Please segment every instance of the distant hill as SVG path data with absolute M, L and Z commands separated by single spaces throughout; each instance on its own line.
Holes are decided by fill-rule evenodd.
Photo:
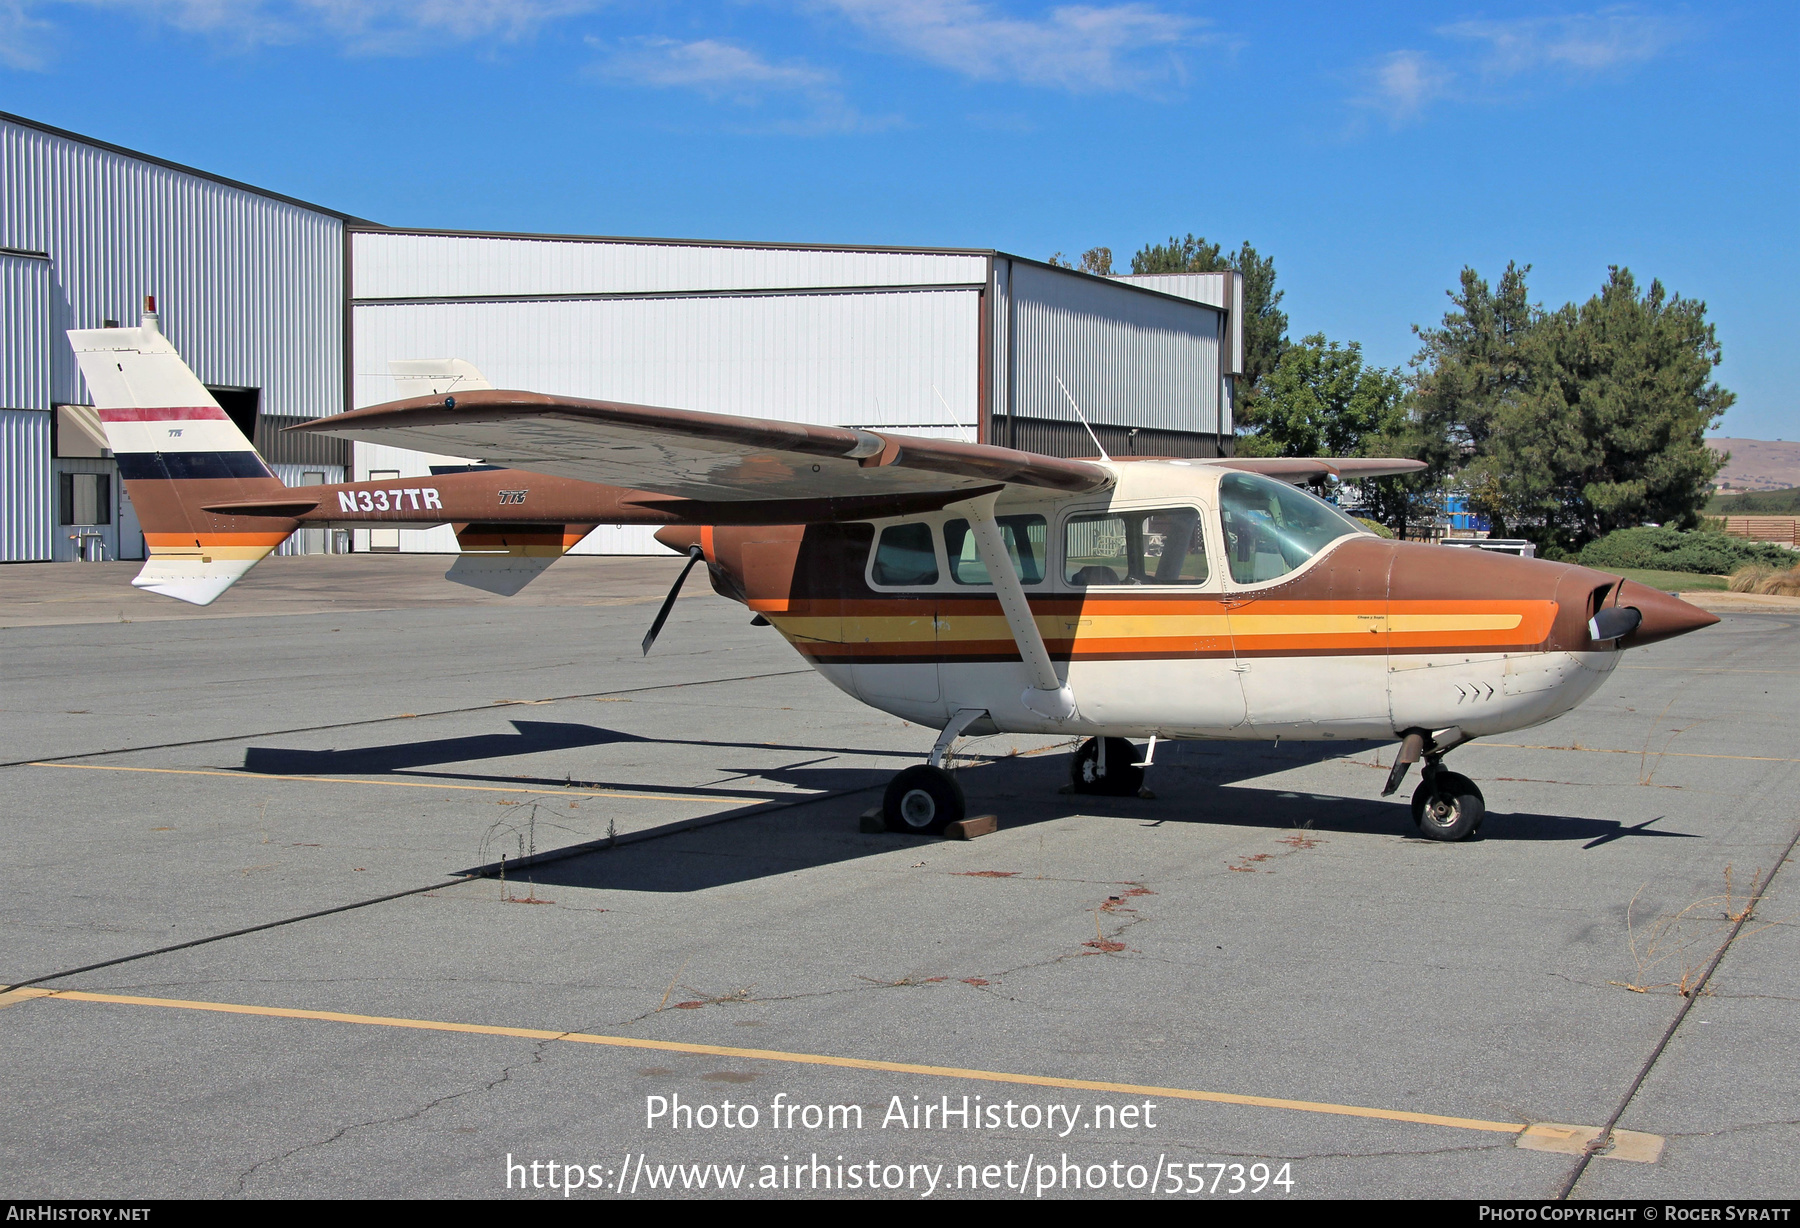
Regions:
M 1707 445 L 1716 451 L 1730 453 L 1731 458 L 1715 480 L 1719 495 L 1748 491 L 1770 491 L 1800 487 L 1800 441 L 1773 441 L 1722 437 L 1707 439 Z
M 1707 514 L 1718 516 L 1760 515 L 1783 516 L 1800 516 L 1800 486 L 1768 491 L 1756 491 L 1734 494 L 1715 494 L 1704 507 Z

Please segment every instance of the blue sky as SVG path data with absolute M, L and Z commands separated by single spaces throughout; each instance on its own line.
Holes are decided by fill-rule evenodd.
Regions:
M 1723 432 L 1765 438 L 1800 436 L 1800 191 L 1800 7 L 1793 5 L 1226 5 L 1167 0 L 1041 5 L 1012 0 L 746 0 L 642 5 L 581 0 L 0 0 L 0 108 L 394 225 L 685 237 L 995 247 L 1039 258 L 1105 244 L 1122 267 L 1140 245 L 1191 231 L 1233 246 L 1245 237 L 1275 259 L 1293 331 L 1361 342 L 1372 361 L 1399 365 L 1416 350 L 1411 325 L 1435 322 L 1464 263 L 1495 277 L 1509 259 L 1531 264 L 1533 296 L 1550 306 L 1592 294 L 1615 262 L 1708 305 L 1726 353 L 1718 378 L 1740 396 Z

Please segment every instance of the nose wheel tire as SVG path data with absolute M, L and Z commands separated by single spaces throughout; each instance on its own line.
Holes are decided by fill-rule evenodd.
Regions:
M 1144 769 L 1135 765 L 1139 753 L 1126 738 L 1105 738 L 1105 760 L 1102 768 L 1099 752 L 1100 738 L 1088 738 L 1077 750 L 1071 760 L 1071 786 L 1074 793 L 1113 796 L 1136 796 L 1143 785 Z
M 886 789 L 883 801 L 883 815 L 886 826 L 891 831 L 910 834 L 941 834 L 949 824 L 965 818 L 965 803 L 963 791 L 954 777 L 942 769 L 921 763 L 896 775 Z
M 1434 840 L 1453 841 L 1466 839 L 1478 832 L 1485 814 L 1485 803 L 1481 792 L 1469 778 L 1458 773 L 1439 770 L 1420 782 L 1412 798 L 1412 815 L 1421 835 Z

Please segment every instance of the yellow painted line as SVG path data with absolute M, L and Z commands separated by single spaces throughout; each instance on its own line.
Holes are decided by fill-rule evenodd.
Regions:
M 771 1050 L 569 1032 L 261 1006 L 94 993 L 66 990 L 43 993 L 47 997 L 67 1000 L 333 1022 L 598 1045 L 614 1047 L 980 1081 L 1209 1102 L 1395 1121 L 1517 1135 L 1530 1123 L 1495 1121 L 1359 1106 L 1195 1090 Z
M 21 1002 L 51 995 L 54 991 L 32 987 L 27 987 L 9 991 L 4 993 L 0 993 L 0 1010 Z
M 64 763 L 34 762 L 26 766 L 70 769 L 218 777 L 241 780 L 285 781 L 390 787 L 406 787 L 458 791 L 482 791 L 565 797 L 580 797 L 656 801 L 709 802 L 737 804 L 756 804 L 776 799 L 714 796 L 644 795 L 610 791 L 586 791 L 570 789 L 536 789 L 521 787 L 482 786 L 425 782 L 370 780 L 210 770 L 180 769 Z
M 1800 758 L 1662 751 L 1646 751 L 1641 749 L 1594 748 L 1575 745 L 1554 746 L 1550 745 L 1511 744 L 1483 741 L 1474 741 L 1468 745 L 1501 748 L 1630 755 L 1654 754 L 1659 756 L 1710 759 L 1778 762 L 1800 762 Z

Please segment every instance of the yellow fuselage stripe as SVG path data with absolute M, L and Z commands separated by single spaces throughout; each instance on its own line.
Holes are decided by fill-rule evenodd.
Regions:
M 1038 615 L 1034 620 L 1046 640 L 1139 639 L 1365 635 L 1382 632 L 1401 634 L 1511 631 L 1520 627 L 1524 617 L 1517 612 L 1363 615 L 1350 613 L 1288 614 L 1222 613 L 1115 615 L 1108 614 Z M 933 614 L 923 610 L 915 616 L 813 616 L 767 615 L 781 632 L 805 639 L 855 643 L 982 641 L 1011 638 L 1004 615 Z

